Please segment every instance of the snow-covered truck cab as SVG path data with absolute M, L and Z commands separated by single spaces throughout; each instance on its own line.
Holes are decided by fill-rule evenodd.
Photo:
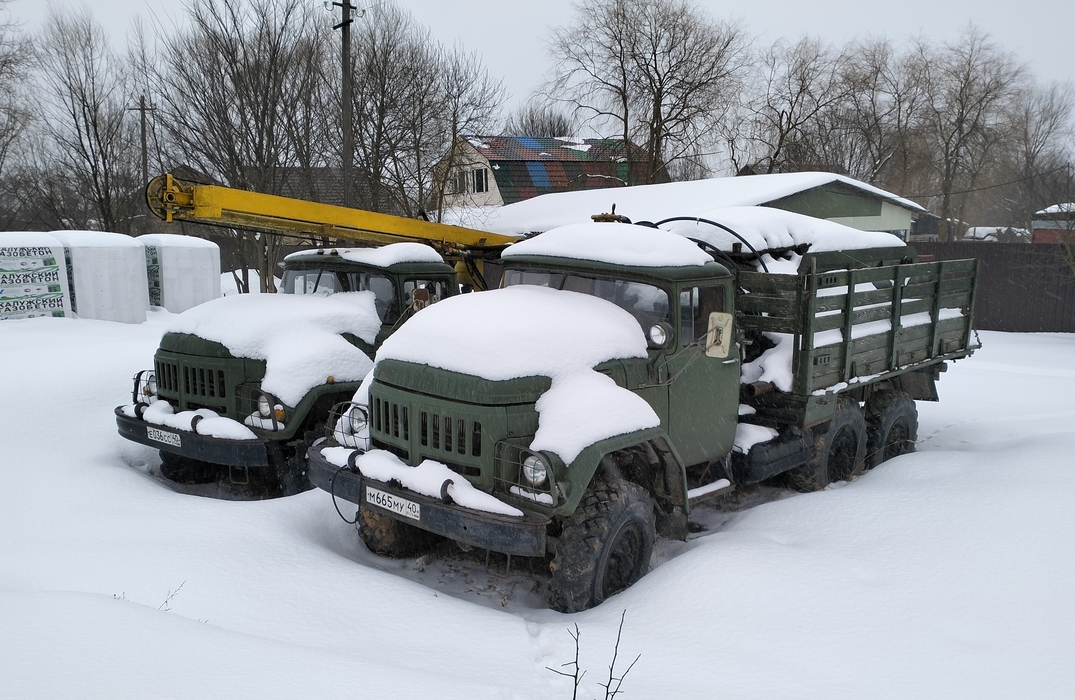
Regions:
M 308 488 L 303 457 L 307 440 L 318 434 L 333 404 L 349 400 L 372 365 L 373 352 L 388 335 L 418 309 L 460 292 L 455 272 L 432 248 L 414 242 L 369 249 L 320 249 L 290 254 L 284 261 L 279 295 L 239 295 L 213 300 L 176 317 L 154 356 L 154 368 L 136 374 L 131 404 L 115 408 L 119 433 L 124 437 L 160 450 L 163 475 L 179 482 L 228 481 L 257 496 L 283 495 Z
M 885 234 L 853 233 L 884 248 L 802 255 L 810 245 L 781 240 L 748 254 L 710 229 L 672 232 L 618 222 L 564 226 L 516 244 L 503 253 L 503 289 L 449 301 L 412 322 L 382 345 L 368 391 L 370 452 L 329 445 L 309 451 L 312 483 L 360 506 L 358 521 L 364 543 L 379 554 L 406 555 L 422 544 L 422 530 L 509 555 L 551 556 L 547 602 L 558 611 L 586 609 L 632 584 L 648 569 L 655 533 L 684 539 L 691 505 L 744 484 L 786 474 L 801 488 L 822 487 L 832 478 L 849 478 L 861 468 L 868 437 L 862 402 L 883 456 L 898 454 L 914 436 L 913 398 L 935 398 L 934 371 L 945 360 L 969 355 L 974 263 L 920 265 L 901 241 Z M 763 214 L 790 230 L 807 218 L 780 212 Z M 913 329 L 911 316 L 926 311 L 925 322 Z M 870 413 L 874 395 L 888 411 Z

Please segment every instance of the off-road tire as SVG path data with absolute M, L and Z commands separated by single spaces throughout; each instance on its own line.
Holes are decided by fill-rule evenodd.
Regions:
M 158 452 L 161 460 L 160 472 L 163 477 L 178 484 L 189 485 L 196 485 L 213 483 L 219 480 L 222 473 L 226 473 L 227 467 L 193 459 L 162 450 Z
M 872 469 L 883 462 L 903 454 L 914 452 L 917 438 L 918 416 L 915 402 L 906 392 L 891 390 L 874 393 L 867 402 L 865 415 L 867 435 L 866 448 L 866 469 Z
M 808 462 L 785 473 L 784 478 L 785 484 L 796 491 L 809 492 L 823 490 L 831 481 L 848 480 L 865 471 L 866 431 L 864 415 L 857 402 L 846 396 L 840 397 L 835 416 L 825 425 L 814 428 L 814 442 Z
M 369 550 L 375 554 L 390 558 L 407 558 L 417 556 L 432 548 L 440 538 L 434 534 L 403 522 L 369 507 L 362 507 L 359 512 L 357 526 L 360 538 Z
M 577 612 L 597 605 L 607 598 L 629 587 L 648 571 L 655 538 L 655 518 L 652 500 L 643 488 L 630 482 L 610 483 L 600 480 L 593 483 L 572 515 L 565 519 L 561 535 L 555 545 L 547 591 L 547 601 L 550 608 L 562 612 Z

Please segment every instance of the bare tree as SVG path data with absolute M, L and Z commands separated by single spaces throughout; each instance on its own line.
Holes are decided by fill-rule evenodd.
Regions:
M 32 54 L 32 45 L 16 24 L 4 18 L 0 23 L 0 177 L 4 176 L 4 166 L 15 142 L 23 132 L 30 118 L 30 112 L 22 105 L 22 100 L 25 96 L 21 90 L 26 80 Z M 6 0 L 1 0 L 0 11 L 7 5 Z
M 309 18 L 310 6 L 301 0 L 193 0 L 187 5 L 190 27 L 163 41 L 162 55 L 154 69 L 159 113 L 173 162 L 186 163 L 234 187 L 280 195 L 286 183 L 304 179 L 302 169 L 322 164 L 324 155 L 316 150 L 323 141 L 317 137 L 325 118 L 318 106 L 325 52 Z M 275 289 L 271 266 L 276 257 L 277 237 L 242 233 L 246 245 L 239 245 L 238 251 L 254 249 L 263 292 Z
M 577 126 L 571 115 L 548 103 L 536 99 L 532 99 L 526 103 L 518 106 L 508 117 L 502 133 L 512 136 L 548 137 L 552 138 L 572 136 L 576 134 Z
M 438 202 L 437 219 L 442 215 L 439 205 L 448 186 L 449 174 L 460 157 L 458 147 L 464 135 L 486 132 L 499 121 L 500 109 L 504 96 L 503 84 L 489 75 L 477 54 L 467 52 L 458 46 L 450 50 L 442 50 L 440 54 L 440 79 L 438 83 L 438 96 L 441 106 L 429 115 L 431 129 L 427 131 L 427 145 L 433 146 L 433 150 L 424 150 L 425 157 L 414 160 L 412 173 L 419 182 L 422 201 Z
M 1017 94 L 1024 71 L 1012 55 L 997 48 L 984 33 L 972 25 L 954 42 L 937 49 L 919 39 L 915 47 L 916 78 L 923 91 L 922 127 L 929 148 L 933 149 L 938 177 L 940 228 L 940 241 L 949 240 L 951 220 L 957 210 L 953 198 L 967 176 L 975 176 L 974 164 L 982 161 L 999 141 L 998 134 L 1003 125 L 1004 116 Z M 972 183 L 963 189 L 974 189 Z
M 758 95 L 747 102 L 748 144 L 733 145 L 732 153 L 747 154 L 750 160 L 737 163 L 737 169 L 765 173 L 819 169 L 831 165 L 822 154 L 824 150 L 822 140 L 831 138 L 833 129 L 842 130 L 843 125 L 832 110 L 847 101 L 850 89 L 843 75 L 846 58 L 844 54 L 813 39 L 803 39 L 791 46 L 779 40 L 761 57 L 759 82 L 761 87 Z
M 39 176 L 43 180 L 38 190 L 53 207 L 66 211 L 70 225 L 121 232 L 130 231 L 137 181 L 134 131 L 126 113 L 129 98 L 125 67 L 120 57 L 110 48 L 103 29 L 85 9 L 76 14 L 64 14 L 53 8 L 36 43 L 36 60 L 40 85 L 40 111 L 43 131 L 48 140 Z M 88 218 L 71 218 L 74 209 L 62 200 L 56 200 L 57 192 L 72 186 L 77 196 L 91 204 Z
M 555 31 L 550 48 L 556 62 L 548 93 L 591 121 L 598 128 L 614 130 L 626 144 L 636 139 L 643 146 L 644 156 L 639 158 L 628 148 L 628 182 L 655 182 L 666 178 L 669 164 L 705 151 L 715 123 L 725 114 L 725 106 L 737 101 L 740 76 L 747 59 L 745 34 L 738 25 L 716 22 L 685 0 L 587 0 L 575 5 L 576 19 L 569 25 Z

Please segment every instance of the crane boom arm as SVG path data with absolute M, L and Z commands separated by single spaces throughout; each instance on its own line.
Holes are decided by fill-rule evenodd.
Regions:
M 470 255 L 481 258 L 483 253 L 495 253 L 517 239 L 490 232 L 402 217 L 213 185 L 198 184 L 177 179 L 169 173 L 150 180 L 146 190 L 147 202 L 152 212 L 164 221 L 178 220 L 289 235 L 314 235 L 384 244 L 408 241 L 426 243 L 447 256 Z

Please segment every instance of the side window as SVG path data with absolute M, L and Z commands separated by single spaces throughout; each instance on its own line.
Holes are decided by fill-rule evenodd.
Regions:
M 447 284 L 445 280 L 441 279 L 436 279 L 432 280 L 406 280 L 404 283 L 404 301 L 406 305 L 410 306 L 416 302 L 414 292 L 416 289 L 423 290 L 428 293 L 428 303 L 431 304 L 441 300 L 447 296 Z M 423 304 L 427 301 L 423 299 L 418 299 L 418 303 Z
M 680 340 L 681 346 L 685 346 L 698 339 L 704 338 L 708 331 L 709 315 L 714 312 L 721 312 L 725 310 L 725 286 L 718 286 L 694 287 L 680 292 Z
M 376 310 L 383 324 L 394 322 L 399 315 L 395 297 L 395 285 L 390 278 L 377 275 L 369 275 L 369 290 L 374 293 Z

